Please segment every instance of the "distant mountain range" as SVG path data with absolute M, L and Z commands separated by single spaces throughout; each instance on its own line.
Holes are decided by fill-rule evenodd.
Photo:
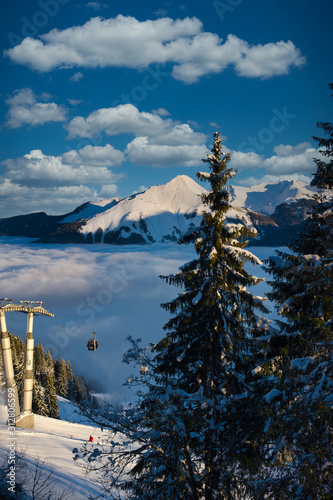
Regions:
M 94 202 L 86 202 L 67 215 L 51 216 L 41 212 L 0 219 L 0 234 L 8 236 L 24 236 L 35 238 L 37 242 L 52 243 L 104 243 L 120 245 L 131 244 L 149 244 L 176 241 L 184 234 L 200 224 L 203 211 L 207 209 L 202 203 L 200 195 L 206 191 L 202 186 L 187 176 L 181 174 L 166 184 L 151 187 L 143 192 L 132 195 L 122 199 L 115 198 Z M 313 201 L 314 188 L 300 181 L 285 181 L 273 184 L 261 184 L 249 187 L 229 186 L 231 205 L 228 215 L 228 222 L 240 222 L 250 227 L 255 227 L 259 235 L 249 243 L 253 245 L 275 246 L 284 244 L 290 235 L 295 235 L 306 218 Z

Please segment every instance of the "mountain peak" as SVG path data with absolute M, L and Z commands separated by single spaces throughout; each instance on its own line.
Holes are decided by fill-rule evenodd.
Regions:
M 200 225 L 203 212 L 208 208 L 203 204 L 201 195 L 207 191 L 203 186 L 187 175 L 178 175 L 166 184 L 153 186 L 142 192 L 121 199 L 117 198 L 85 203 L 71 213 L 63 216 L 53 217 L 44 214 L 44 218 L 21 216 L 19 228 L 16 218 L 0 220 L 0 230 L 3 234 L 42 237 L 48 242 L 67 241 L 94 243 L 104 242 L 114 244 L 139 244 L 159 242 L 176 241 L 187 232 Z M 312 195 L 315 190 L 303 182 L 293 180 L 267 184 L 263 183 L 249 187 L 233 185 L 228 186 L 231 206 L 226 217 L 233 221 L 239 221 L 249 227 L 256 225 L 260 228 L 261 237 L 271 234 L 266 227 L 281 229 L 281 235 L 284 239 L 287 226 L 301 223 L 306 216 L 308 209 L 313 202 Z

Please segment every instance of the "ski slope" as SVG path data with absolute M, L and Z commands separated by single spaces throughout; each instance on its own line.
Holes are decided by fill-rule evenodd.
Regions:
M 0 463 L 7 463 L 9 455 L 9 443 L 15 443 L 15 456 L 20 452 L 24 453 L 24 468 L 20 473 L 17 469 L 17 476 L 24 475 L 24 488 L 31 496 L 31 490 L 35 473 L 35 459 L 40 458 L 46 473 L 52 471 L 51 485 L 53 494 L 52 498 L 58 498 L 63 492 L 65 500 L 85 500 L 89 498 L 98 496 L 101 492 L 99 485 L 92 482 L 85 476 L 84 472 L 73 459 L 72 448 L 79 448 L 93 436 L 93 443 L 98 443 L 100 439 L 106 439 L 107 431 L 102 432 L 100 428 L 95 427 L 84 421 L 84 417 L 75 413 L 74 406 L 68 401 L 63 398 L 58 397 L 61 418 L 65 418 L 68 420 L 61 420 L 35 415 L 35 430 L 16 428 L 13 436 L 10 435 L 6 422 L 7 418 L 7 408 L 2 394 L 0 403 Z

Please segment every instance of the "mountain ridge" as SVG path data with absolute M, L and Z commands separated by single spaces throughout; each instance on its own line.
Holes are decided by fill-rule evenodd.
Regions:
M 128 244 L 149 244 L 176 241 L 187 232 L 200 224 L 202 213 L 208 208 L 202 203 L 201 195 L 207 191 L 202 185 L 185 175 L 179 175 L 167 183 L 151 187 L 142 192 L 134 194 L 122 199 L 116 198 L 84 203 L 70 213 L 57 216 L 50 216 L 42 212 L 0 219 L 0 234 L 11 236 L 26 236 L 38 238 L 37 242 L 54 243 L 105 243 L 121 245 Z M 281 238 L 293 234 L 303 223 L 311 206 L 315 203 L 312 197 L 316 190 L 302 181 L 284 181 L 277 183 L 263 183 L 248 187 L 230 185 L 228 188 L 231 206 L 227 215 L 228 222 L 240 222 L 258 231 L 258 237 L 251 241 L 252 244 L 279 244 Z

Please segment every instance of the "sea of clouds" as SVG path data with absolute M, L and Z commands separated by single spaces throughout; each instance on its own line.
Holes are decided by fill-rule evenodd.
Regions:
M 54 318 L 39 316 L 34 318 L 34 332 L 35 344 L 42 342 L 45 349 L 49 349 L 54 358 L 70 360 L 75 372 L 95 382 L 97 391 L 103 391 L 120 400 L 127 400 L 133 396 L 122 385 L 135 368 L 122 363 L 122 355 L 130 346 L 126 339 L 127 335 L 142 339 L 144 345 L 157 342 L 164 335 L 163 326 L 169 319 L 169 314 L 161 308 L 160 304 L 174 299 L 181 290 L 167 284 L 158 276 L 175 274 L 181 265 L 195 257 L 194 248 L 171 243 L 162 245 L 117 247 L 106 245 L 36 245 L 26 238 L 4 238 L 0 239 L 0 264 L 1 296 L 11 298 L 15 304 L 22 300 L 41 300 L 45 308 L 55 314 Z M 8 330 L 25 340 L 26 318 L 25 314 L 9 312 L 6 316 Z M 98 352 L 89 352 L 85 344 L 95 331 L 100 344 Z M 260 260 L 274 254 L 274 248 L 252 248 Z M 265 272 L 258 266 L 249 265 L 248 269 L 258 277 L 265 277 Z M 255 294 L 263 296 L 269 287 L 264 281 L 255 288 Z

